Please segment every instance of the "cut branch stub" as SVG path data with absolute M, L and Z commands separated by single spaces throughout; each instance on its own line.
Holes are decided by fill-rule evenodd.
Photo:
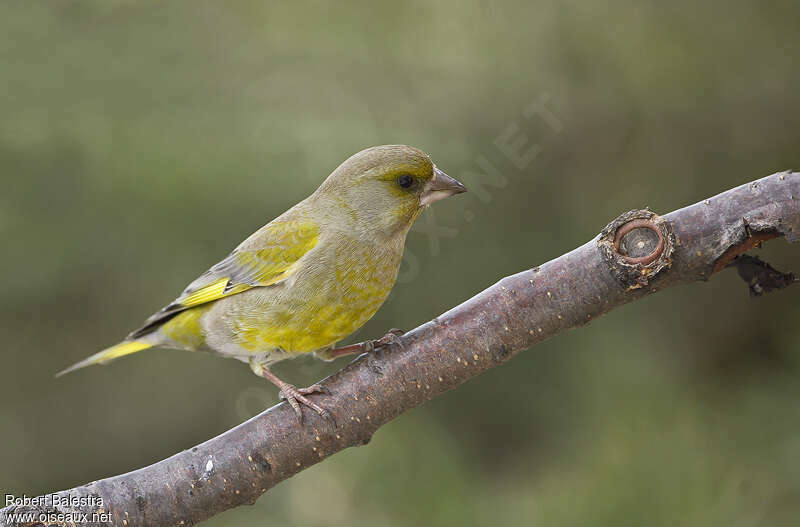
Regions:
M 631 210 L 621 215 L 602 230 L 597 242 L 598 247 L 608 267 L 621 285 L 629 289 L 645 287 L 654 276 L 671 265 L 671 258 L 674 248 L 674 237 L 671 226 L 664 218 L 646 209 Z

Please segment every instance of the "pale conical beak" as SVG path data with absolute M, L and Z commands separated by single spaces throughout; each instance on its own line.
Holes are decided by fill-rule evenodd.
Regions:
M 467 191 L 466 187 L 460 182 L 434 167 L 434 177 L 428 183 L 421 196 L 420 202 L 424 206 L 456 194 L 459 194 Z

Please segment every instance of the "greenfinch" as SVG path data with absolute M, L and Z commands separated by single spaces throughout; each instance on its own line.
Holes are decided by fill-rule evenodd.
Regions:
M 363 150 L 343 162 L 310 196 L 258 230 L 222 260 L 189 284 L 177 299 L 147 319 L 142 327 L 132 332 L 123 342 L 97 353 L 57 374 L 61 375 L 89 365 L 98 364 L 153 347 L 209 352 L 247 362 L 255 373 L 274 383 L 302 420 L 301 403 L 328 417 L 328 412 L 305 396 L 322 390 L 317 386 L 299 389 L 275 376 L 268 368 L 277 361 L 309 353 L 328 361 L 342 354 L 372 348 L 358 345 L 335 349 L 336 343 L 353 333 L 375 314 L 387 297 L 397 277 L 408 231 L 421 212 L 434 202 L 466 190 L 462 184 L 437 168 L 426 153 L 406 145 L 384 145 Z M 385 345 L 387 337 L 372 342 Z

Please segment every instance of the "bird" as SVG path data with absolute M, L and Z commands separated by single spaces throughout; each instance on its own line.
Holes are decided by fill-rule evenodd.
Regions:
M 279 396 L 288 402 L 302 422 L 302 405 L 329 419 L 331 413 L 309 398 L 310 394 L 327 392 L 318 384 L 302 389 L 278 378 L 269 368 L 276 362 L 310 353 L 326 362 L 347 354 L 369 351 L 396 341 L 399 331 L 392 330 L 382 338 L 336 349 L 336 345 L 364 325 L 385 301 L 396 280 L 408 232 L 419 215 L 432 203 L 466 191 L 464 185 L 438 168 L 427 153 L 408 145 L 385 145 L 368 148 L 349 157 L 331 173 L 311 195 L 253 233 L 224 258 L 189 284 L 175 300 L 160 310 L 119 343 L 101 351 L 59 372 L 57 376 L 154 347 L 206 352 L 247 362 L 254 373 L 279 387 Z

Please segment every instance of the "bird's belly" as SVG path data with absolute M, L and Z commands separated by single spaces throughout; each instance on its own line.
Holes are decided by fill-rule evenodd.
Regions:
M 361 244 L 338 243 L 323 265 L 303 267 L 292 280 L 274 286 L 252 289 L 219 301 L 206 317 L 207 341 L 210 348 L 225 355 L 233 355 L 243 359 L 254 354 L 280 352 L 288 356 L 326 349 L 350 335 L 372 317 L 387 297 L 395 281 L 402 253 L 402 239 L 397 239 L 398 247 L 379 247 Z
M 339 301 L 321 305 L 307 305 L 292 309 L 271 309 L 259 316 L 248 316 L 236 321 L 232 336 L 241 348 L 250 353 L 256 353 L 278 349 L 290 354 L 305 353 L 327 348 L 351 334 L 364 324 L 377 310 L 380 303 Z
M 280 348 L 292 353 L 305 353 L 326 348 L 347 337 L 363 325 L 377 310 L 378 306 L 356 305 L 345 303 L 338 303 L 319 307 L 312 313 L 307 313 L 297 316 L 284 328 L 273 334 L 273 338 Z
M 275 350 L 280 350 L 290 355 L 306 353 L 328 348 L 350 335 L 374 315 L 389 293 L 393 282 L 384 284 L 367 281 L 356 287 L 350 287 L 344 292 L 340 289 L 316 290 L 313 295 L 299 295 L 296 290 L 285 296 L 275 291 L 252 291 L 253 295 L 263 295 L 257 302 L 244 298 L 251 291 L 237 295 L 243 303 L 242 309 L 232 309 L 226 316 L 225 346 L 213 345 L 214 338 L 208 339 L 212 346 L 226 354 L 238 355 L 263 353 Z

